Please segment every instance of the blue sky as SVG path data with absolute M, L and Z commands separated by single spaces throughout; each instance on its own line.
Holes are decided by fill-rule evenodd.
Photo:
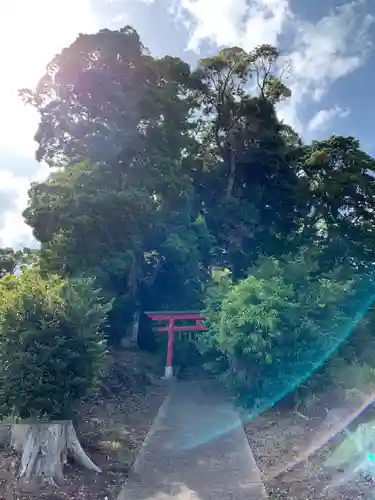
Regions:
M 116 29 L 128 24 L 138 30 L 145 45 L 157 56 L 168 54 L 180 57 L 193 64 L 200 58 L 217 52 L 221 47 L 237 45 L 249 50 L 263 42 L 279 46 L 292 69 L 287 82 L 293 93 L 292 99 L 281 106 L 278 112 L 282 118 L 300 132 L 306 141 L 323 138 L 332 134 L 353 135 L 361 141 L 362 148 L 375 156 L 375 146 L 371 126 L 375 110 L 372 84 L 375 73 L 375 0 L 357 0 L 350 2 L 341 0 L 2 0 L 0 7 L 0 54 L 2 62 L 2 77 L 0 81 L 0 245 L 24 246 L 34 244 L 30 230 L 23 222 L 21 213 L 27 202 L 27 189 L 31 182 L 47 176 L 48 169 L 34 160 L 35 145 L 33 137 L 37 124 L 37 114 L 31 109 L 25 108 L 17 96 L 17 89 L 35 85 L 49 60 L 81 32 L 94 32 L 103 27 Z

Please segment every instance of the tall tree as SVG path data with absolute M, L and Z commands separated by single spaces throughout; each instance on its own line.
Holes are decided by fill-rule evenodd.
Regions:
M 140 40 L 138 33 L 132 28 L 128 26 L 117 31 L 101 30 L 95 34 L 82 34 L 49 63 L 45 74 L 40 80 L 35 90 L 23 89 L 19 92 L 24 100 L 39 111 L 40 121 L 35 138 L 38 144 L 37 159 L 46 161 L 51 167 L 72 164 L 86 159 L 127 168 L 135 157 L 142 161 L 144 151 L 144 143 L 149 134 L 150 129 L 159 130 L 158 140 L 162 135 L 160 128 L 168 125 L 177 142 L 184 123 L 184 112 L 179 109 L 184 106 L 180 83 L 189 72 L 189 66 L 178 59 L 169 57 L 159 60 L 153 59 Z
M 199 94 L 198 99 L 201 106 L 201 112 L 208 118 L 203 121 L 206 126 L 204 133 L 209 136 L 205 139 L 210 142 L 215 149 L 216 156 L 226 164 L 226 176 L 225 198 L 228 199 L 232 196 L 236 178 L 236 164 L 246 148 L 247 143 L 256 141 L 259 131 L 262 127 L 262 109 L 256 117 L 256 105 L 261 106 L 267 103 L 274 104 L 290 96 L 290 91 L 281 80 L 283 72 L 278 70 L 278 62 L 280 54 L 276 48 L 269 45 L 262 45 L 249 52 L 237 47 L 227 48 L 220 51 L 218 55 L 210 58 L 202 59 L 197 69 L 192 76 Z
M 297 180 L 294 162 L 287 159 L 288 147 L 294 147 L 298 142 L 294 134 L 294 142 L 290 140 L 294 132 L 280 123 L 276 115 L 275 104 L 290 96 L 290 91 L 282 81 L 287 67 L 280 68 L 280 55 L 277 49 L 268 45 L 262 45 L 249 52 L 236 47 L 224 49 L 215 57 L 202 60 L 191 78 L 201 110 L 197 135 L 204 154 L 197 155 L 202 167 L 195 172 L 195 183 L 197 192 L 200 197 L 207 224 L 217 241 L 218 261 L 229 266 L 237 277 L 245 275 L 248 268 L 260 252 L 280 252 L 286 240 L 285 235 L 299 226 L 295 195 Z
M 174 58 L 153 59 L 142 45 L 136 32 L 128 27 L 119 31 L 104 30 L 94 35 L 82 35 L 50 63 L 35 92 L 23 91 L 23 96 L 39 110 L 41 121 L 36 138 L 39 144 L 38 157 L 53 166 L 60 165 L 63 169 L 51 174 L 48 181 L 32 186 L 25 218 L 42 244 L 43 265 L 70 275 L 81 271 L 97 276 L 104 290 L 117 298 L 111 313 L 113 331 L 121 332 L 140 303 L 140 285 L 153 282 L 160 267 L 168 268 L 163 250 L 166 241 L 173 242 L 173 221 L 179 221 L 176 231 L 181 234 L 181 220 L 185 221 L 187 231 L 194 231 L 195 212 L 192 200 L 193 188 L 189 173 L 188 145 L 194 141 L 190 132 L 193 101 L 186 85 L 190 71 L 188 64 Z
M 369 261 L 371 257 L 372 225 L 372 181 L 363 172 L 373 167 L 373 160 L 362 152 L 353 138 L 336 138 L 306 146 L 293 130 L 278 119 L 275 105 L 291 95 L 283 80 L 288 69 L 276 48 L 266 44 L 248 52 L 236 47 L 224 49 L 216 56 L 201 61 L 194 72 L 184 61 L 167 56 L 157 60 L 150 55 L 132 28 L 126 27 L 118 31 L 102 30 L 96 34 L 80 35 L 74 43 L 55 57 L 35 90 L 22 91 L 23 98 L 36 107 L 41 117 L 37 134 L 38 158 L 60 168 L 45 182 L 32 186 L 25 218 L 42 244 L 42 266 L 71 276 L 79 272 L 97 276 L 106 294 L 117 297 L 111 315 L 113 330 L 120 333 L 143 300 L 149 309 L 153 303 L 161 307 L 180 307 L 175 287 L 190 287 L 184 299 L 188 304 L 199 304 L 210 265 L 230 267 L 234 281 L 244 278 L 260 254 L 279 256 L 310 244 L 326 246 L 325 258 L 328 268 L 330 255 L 346 244 L 346 256 L 354 252 Z

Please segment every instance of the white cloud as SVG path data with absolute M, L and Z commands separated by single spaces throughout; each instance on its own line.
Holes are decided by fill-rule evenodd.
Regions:
M 288 21 L 293 17 L 287 0 L 241 0 L 217 0 L 213 8 L 213 0 L 180 0 L 172 3 L 174 8 L 190 27 L 190 39 L 187 47 L 192 50 L 199 51 L 200 44 L 204 41 L 209 41 L 221 46 L 239 45 L 248 51 L 258 44 L 265 43 L 276 44 L 278 36 Z
M 23 223 L 21 213 L 26 204 L 26 195 L 29 183 L 27 179 L 17 178 L 10 172 L 6 170 L 0 170 L 1 189 L 0 192 L 0 245 L 9 246 L 13 243 L 13 237 L 15 234 L 17 239 L 19 234 L 20 235 L 31 233 Z
M 310 120 L 307 127 L 310 132 L 319 131 L 325 131 L 334 118 L 347 118 L 350 114 L 350 110 L 347 108 L 343 109 L 338 106 L 334 106 L 334 107 L 323 109 L 317 112 Z
M 294 40 L 285 57 L 291 62 L 292 74 L 287 83 L 293 91 L 291 99 L 278 107 L 279 116 L 302 134 L 305 126 L 301 121 L 299 109 L 309 103 L 322 99 L 334 82 L 359 68 L 366 60 L 371 47 L 370 28 L 374 20 L 371 15 L 363 13 L 362 8 L 365 3 L 361 0 L 354 1 L 336 9 L 315 23 L 303 21 L 292 12 L 289 0 L 217 0 L 213 9 L 211 0 L 173 0 L 174 9 L 184 21 L 190 32 L 189 48 L 199 51 L 201 44 L 208 41 L 218 46 L 227 45 L 236 45 L 248 50 L 263 42 L 277 45 L 281 34 L 286 35 Z
M 7 169 L 7 173 L 1 172 L 1 186 L 4 190 L 3 179 L 7 178 L 7 184 L 18 201 L 15 209 L 2 214 L 2 219 L 6 221 L 0 229 L 0 238 L 3 244 L 11 245 L 30 232 L 24 224 L 20 214 L 26 203 L 26 197 L 31 175 L 33 179 L 45 170 L 36 163 L 32 166 L 36 145 L 33 139 L 38 123 L 38 117 L 35 110 L 25 107 L 18 96 L 18 89 L 35 85 L 43 73 L 46 65 L 56 53 L 73 41 L 79 32 L 89 32 L 97 29 L 89 4 L 89 0 L 67 0 L 63 3 L 59 0 L 2 0 L 0 4 L 0 56 L 2 64 L 2 73 L 0 81 L 0 107 L 1 111 L 0 130 L 0 168 Z M 14 158 L 15 171 L 12 175 L 12 154 Z M 25 158 L 25 170 L 22 169 L 22 158 Z
M 374 20 L 371 15 L 360 15 L 359 8 L 363 2 L 352 2 L 337 9 L 329 15 L 324 17 L 317 24 L 307 23 L 300 23 L 296 26 L 297 32 L 292 51 L 288 56 L 292 65 L 292 77 L 289 85 L 292 90 L 292 97 L 291 101 L 280 106 L 279 112 L 283 119 L 295 127 L 298 131 L 303 132 L 304 126 L 299 117 L 299 108 L 313 101 L 320 101 L 329 90 L 333 83 L 358 69 L 366 62 L 371 47 L 370 42 L 370 28 Z

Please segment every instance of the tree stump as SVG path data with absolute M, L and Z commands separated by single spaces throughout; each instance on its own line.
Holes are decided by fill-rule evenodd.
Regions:
M 101 472 L 99 468 L 92 462 L 83 449 L 78 439 L 71 421 L 59 421 L 61 422 L 22 424 L 13 424 L 11 434 L 11 447 L 22 456 L 18 475 L 19 479 L 27 483 L 41 483 L 56 486 L 60 485 L 64 482 L 63 471 L 63 467 L 69 456 L 84 467 L 95 472 Z

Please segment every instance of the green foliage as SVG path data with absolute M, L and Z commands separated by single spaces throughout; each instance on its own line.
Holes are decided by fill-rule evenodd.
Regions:
M 22 91 L 24 98 L 39 110 L 41 121 L 36 137 L 39 147 L 37 156 L 52 165 L 64 165 L 64 169 L 52 173 L 46 182 L 32 186 L 25 218 L 42 244 L 41 261 L 42 269 L 70 276 L 80 274 L 96 276 L 106 296 L 116 300 L 110 317 L 111 341 L 118 342 L 130 328 L 134 311 L 139 310 L 143 289 L 152 286 L 160 270 L 165 278 L 181 268 L 184 241 L 194 239 L 193 226 L 196 217 L 191 208 L 192 184 L 186 164 L 190 161 L 183 152 L 192 140 L 188 120 L 193 104 L 183 91 L 190 72 L 189 66 L 178 59 L 170 57 L 155 59 L 149 55 L 132 28 L 127 27 L 118 31 L 102 30 L 94 35 L 82 35 L 51 62 L 35 91 Z M 187 270 L 179 281 L 200 281 Z M 193 250 L 188 266 L 200 267 L 192 261 L 197 254 Z M 177 262 L 170 266 L 173 257 Z
M 328 250 L 323 254 L 325 258 L 320 264 L 326 268 L 332 267 L 333 261 L 340 265 L 348 261 L 358 267 L 369 266 L 374 260 L 374 238 L 375 178 L 368 173 L 375 170 L 375 160 L 359 148 L 359 142 L 352 137 L 332 137 L 323 141 L 315 141 L 309 146 L 303 147 L 300 168 L 299 196 L 305 200 L 306 214 L 304 221 L 303 236 L 310 241 L 312 237 Z
M 175 209 L 172 178 L 169 183 L 169 194 L 156 196 L 154 184 L 147 184 L 148 166 L 143 176 L 133 182 L 121 184 L 115 174 L 101 165 L 94 165 L 84 162 L 54 173 L 43 183 L 33 186 L 30 191 L 30 203 L 25 212 L 26 219 L 34 228 L 35 235 L 42 241 L 41 262 L 43 270 L 60 273 L 64 276 L 75 276 L 80 274 L 95 275 L 106 297 L 115 299 L 114 307 L 110 314 L 111 342 L 116 344 L 124 335 L 141 300 L 144 308 L 185 308 L 189 305 L 196 307 L 200 304 L 204 274 L 200 266 L 206 236 L 199 223 L 194 221 L 186 203 L 182 200 L 178 204 L 180 211 L 171 212 L 171 207 Z M 182 187 L 183 180 L 179 179 L 180 189 L 186 192 L 189 186 Z M 180 293 L 178 289 L 186 289 L 186 293 Z
M 249 272 L 249 276 L 238 283 L 231 282 L 228 276 L 221 277 L 208 294 L 206 313 L 209 331 L 200 338 L 202 352 L 216 351 L 222 367 L 226 367 L 226 377 L 228 381 L 238 383 L 251 392 L 251 402 L 273 392 L 278 397 L 289 392 L 311 375 L 340 344 L 349 323 L 354 319 L 349 315 L 353 313 L 354 279 L 342 277 L 337 271 L 321 273 L 315 261 L 311 259 L 308 251 L 295 256 L 290 255 L 283 259 L 261 258 Z
M 0 279 L 7 275 L 15 273 L 17 270 L 19 271 L 26 266 L 29 266 L 37 262 L 38 258 L 38 250 L 32 250 L 28 248 L 23 248 L 23 250 L 19 250 L 15 251 L 14 249 L 7 247 L 9 248 L 0 248 Z
M 261 380 L 282 364 L 298 371 L 294 360 L 299 356 L 304 362 L 315 347 L 322 352 L 337 342 L 339 327 L 361 309 L 350 288 L 362 276 L 372 276 L 375 258 L 374 212 L 375 179 L 367 174 L 375 169 L 375 160 L 363 151 L 355 138 L 336 136 L 306 145 L 290 126 L 278 120 L 276 105 L 292 95 L 286 84 L 289 67 L 277 48 L 267 44 L 246 51 L 238 47 L 227 47 L 211 57 L 200 60 L 196 69 L 174 57 L 153 58 L 134 29 L 129 27 L 82 35 L 52 59 L 35 90 L 21 90 L 21 96 L 39 112 L 40 122 L 35 138 L 38 144 L 37 159 L 58 168 L 43 182 L 32 185 L 24 216 L 41 245 L 40 266 L 43 273 L 56 273 L 66 279 L 78 276 L 95 276 L 106 301 L 115 300 L 108 315 L 110 340 L 114 345 L 131 332 L 133 319 L 144 310 L 201 308 L 206 296 L 210 330 L 199 343 L 211 365 L 235 374 L 238 380 L 251 379 L 260 390 Z M 373 341 L 371 316 L 341 345 L 339 354 L 343 359 L 360 358 L 366 345 Z M 6 249 L 0 257 L 0 276 L 13 272 L 15 257 Z M 347 299 L 351 305 L 340 310 L 339 305 Z M 321 378 L 330 377 L 328 367 Z M 13 286 L 13 279 L 2 286 Z
M 37 269 L 30 269 L 23 272 L 20 277 L 10 277 L 1 280 L 0 291 L 0 409 L 3 416 L 12 414 L 21 418 L 69 418 L 72 406 L 84 396 L 96 388 L 102 374 L 105 349 L 105 321 L 112 304 L 102 301 L 100 290 L 96 287 L 93 279 L 62 280 L 56 276 L 42 278 Z
M 13 274 L 16 268 L 17 264 L 17 260 L 18 254 L 11 248 L 2 248 L 0 251 L 0 278 L 1 278 L 9 274 Z
M 274 104 L 291 95 L 281 80 L 286 68 L 280 69 L 280 55 L 277 49 L 268 45 L 263 45 L 248 53 L 236 47 L 222 50 L 217 56 L 201 60 L 197 69 L 191 76 L 196 81 L 197 97 L 204 118 L 197 123 L 198 135 L 205 152 L 204 167 L 197 176 L 195 185 L 204 205 L 206 223 L 217 244 L 215 263 L 231 268 L 234 279 L 243 278 L 260 253 L 268 255 L 287 251 L 288 240 L 292 231 L 296 231 L 300 224 L 298 213 L 299 205 L 296 197 L 298 180 L 294 161 L 288 161 L 284 126 L 277 118 Z M 277 236 L 283 232 L 283 239 Z

